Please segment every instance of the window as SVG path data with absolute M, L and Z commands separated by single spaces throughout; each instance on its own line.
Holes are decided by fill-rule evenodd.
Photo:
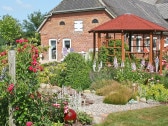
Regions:
M 62 21 L 61 20 L 60 25 L 65 25 L 65 23 L 66 22 Z
M 136 39 L 136 48 L 137 52 L 140 52 L 141 50 L 140 46 L 141 44 L 141 36 L 138 36 Z
M 56 40 L 54 39 L 50 39 L 49 42 L 49 60 L 56 60 L 57 58 L 57 53 L 56 44 Z
M 158 37 L 153 37 L 153 50 L 156 50 L 157 38 Z
M 97 19 L 93 19 L 92 22 L 93 23 L 99 23 Z
M 164 47 L 168 46 L 168 37 L 166 37 L 164 45 Z
M 131 52 L 135 51 L 134 50 L 133 45 L 134 47 L 134 36 L 132 36 L 131 39 Z
M 150 49 L 150 38 L 148 37 L 146 37 L 145 46 L 146 47 L 149 49 Z M 157 38 L 158 37 L 153 37 L 153 50 L 156 50 Z
M 74 30 L 77 31 L 83 31 L 83 21 L 74 21 Z
M 70 51 L 71 47 L 71 40 L 69 39 L 63 39 L 63 45 L 62 52 L 63 56 L 66 56 L 71 50 Z
M 165 40 L 165 44 L 168 44 L 168 36 Z
M 146 37 L 145 46 L 149 51 L 150 48 L 150 38 L 148 37 Z

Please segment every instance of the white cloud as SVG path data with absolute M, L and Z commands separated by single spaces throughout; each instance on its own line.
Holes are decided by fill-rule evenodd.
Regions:
M 27 3 L 25 3 L 21 0 L 16 0 L 16 2 L 20 7 L 27 8 L 27 9 L 32 8 L 32 5 Z
M 9 6 L 2 6 L 2 9 L 6 11 L 13 11 L 13 8 Z

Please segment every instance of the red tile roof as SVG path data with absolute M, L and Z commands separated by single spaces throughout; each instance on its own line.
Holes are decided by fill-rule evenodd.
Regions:
M 167 29 L 158 25 L 154 23 L 137 16 L 132 14 L 124 14 L 120 16 L 118 16 L 118 17 L 107 22 L 94 28 L 89 31 L 89 32 L 108 31 L 125 31 L 123 30 L 130 31 L 147 31 L 145 30 L 150 31 L 167 31 Z

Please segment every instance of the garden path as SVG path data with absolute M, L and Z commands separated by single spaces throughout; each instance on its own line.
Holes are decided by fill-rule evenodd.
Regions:
M 150 107 L 157 106 L 161 104 L 154 102 L 156 103 L 150 103 L 140 102 L 132 104 L 127 103 L 126 105 L 117 105 L 107 104 L 103 103 L 103 96 L 99 96 L 94 94 L 95 93 L 84 93 L 84 94 L 88 99 L 93 100 L 94 103 L 89 105 L 84 105 L 79 108 L 80 111 L 83 111 L 93 116 L 94 122 L 92 123 L 98 124 L 96 123 L 101 123 L 110 113 L 123 111 L 139 109 Z

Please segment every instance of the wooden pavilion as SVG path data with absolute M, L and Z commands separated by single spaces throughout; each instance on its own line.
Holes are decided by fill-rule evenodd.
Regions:
M 149 50 L 149 63 L 153 64 L 154 57 L 153 52 L 153 36 L 155 35 L 159 36 L 160 40 L 159 42 L 160 46 L 159 57 L 159 69 L 160 69 L 159 73 L 162 74 L 162 59 L 163 53 L 162 51 L 164 47 L 164 32 L 168 31 L 168 29 L 165 28 L 158 25 L 154 23 L 144 19 L 132 14 L 124 14 L 120 16 L 94 28 L 89 31 L 93 33 L 93 38 L 94 56 L 95 54 L 95 50 L 97 46 L 99 50 L 103 43 L 101 37 L 102 34 L 106 36 L 106 41 L 107 42 L 112 39 L 110 37 L 109 39 L 109 34 L 113 34 L 113 40 L 117 39 L 116 38 L 116 34 L 120 33 L 121 44 L 122 42 L 121 49 L 122 53 L 121 54 L 121 59 L 123 63 L 125 60 L 125 56 L 126 52 L 124 47 L 125 39 L 125 35 L 129 35 L 129 39 L 128 44 L 130 49 L 131 46 L 130 45 L 132 36 L 135 34 L 140 34 L 144 36 L 146 34 L 150 35 L 149 36 L 150 43 Z M 128 53 L 135 54 L 133 53 L 139 54 L 143 54 L 147 52 L 131 52 L 129 48 L 129 52 L 126 53 L 130 54 Z M 106 48 L 107 46 L 108 48 L 108 44 L 106 42 Z M 144 44 L 143 47 L 144 49 Z

